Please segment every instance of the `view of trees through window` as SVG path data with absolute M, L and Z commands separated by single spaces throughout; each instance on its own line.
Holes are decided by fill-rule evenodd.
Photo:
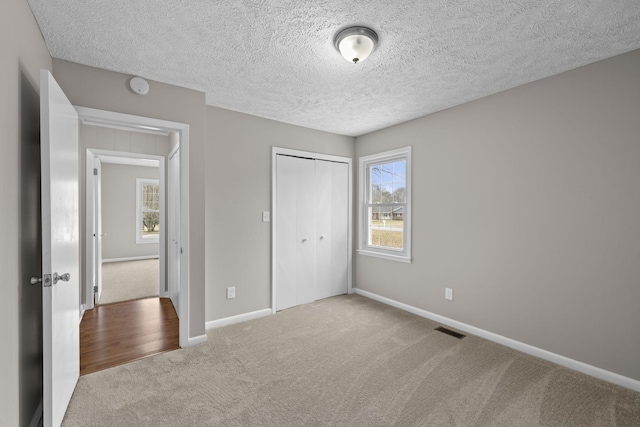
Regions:
M 406 160 L 402 159 L 381 164 L 371 165 L 369 169 L 369 198 L 368 202 L 369 218 L 369 245 L 395 249 L 403 249 L 404 225 L 404 212 L 407 200 L 406 193 Z
M 159 234 L 160 229 L 159 206 L 159 185 L 149 184 L 142 184 L 142 220 L 143 226 L 142 233 L 143 237 L 148 236 L 155 236 Z

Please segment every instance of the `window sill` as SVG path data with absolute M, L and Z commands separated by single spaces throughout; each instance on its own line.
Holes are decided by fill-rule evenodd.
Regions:
M 368 250 L 362 249 L 358 249 L 357 252 L 358 254 L 378 258 L 385 259 L 398 262 L 408 263 L 412 262 L 411 258 L 403 255 L 395 255 L 383 253 L 375 251 Z
M 159 238 L 155 238 L 153 239 L 138 239 L 136 240 L 136 244 L 158 244 L 159 242 Z

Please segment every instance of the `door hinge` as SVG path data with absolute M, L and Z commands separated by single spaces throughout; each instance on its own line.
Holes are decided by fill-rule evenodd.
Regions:
M 93 170 L 93 175 L 97 176 L 98 174 L 98 170 L 99 169 L 95 168 Z
M 93 287 L 93 292 L 96 293 L 98 292 L 98 287 L 97 285 Z

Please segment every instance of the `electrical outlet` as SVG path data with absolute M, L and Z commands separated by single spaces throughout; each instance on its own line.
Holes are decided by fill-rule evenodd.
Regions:
M 453 300 L 453 289 L 449 288 L 445 288 L 445 299 L 449 300 Z
M 226 288 L 227 294 L 227 299 L 234 299 L 235 297 L 235 287 L 228 287 Z
M 269 222 L 270 220 L 270 212 L 268 211 L 263 211 L 262 214 L 262 222 Z

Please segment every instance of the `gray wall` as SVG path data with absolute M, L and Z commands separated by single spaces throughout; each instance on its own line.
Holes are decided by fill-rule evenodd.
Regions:
M 205 292 L 204 262 L 205 236 L 205 205 L 204 201 L 206 120 L 205 99 L 204 93 L 171 85 L 150 81 L 150 92 L 144 96 L 133 93 L 128 87 L 128 82 L 131 76 L 55 59 L 53 59 L 53 75 L 74 105 L 75 105 L 190 124 L 189 168 L 190 196 L 189 273 L 190 294 L 189 299 L 190 316 L 189 321 L 189 337 L 196 337 L 204 334 L 205 312 L 204 308 Z
M 29 276 L 40 274 L 40 257 L 41 246 L 39 220 L 39 69 L 51 69 L 51 59 L 26 0 L 5 0 L 0 5 L 0 127 L 3 133 L 2 152 L 0 159 L 0 222 L 3 226 L 0 241 L 0 267 L 3 275 L 0 305 L 0 426 L 22 426 L 28 424 L 38 405 L 42 394 L 41 290 L 28 284 Z M 35 176 L 34 180 L 21 180 L 28 175 Z
M 640 380 L 638 323 L 640 232 L 639 168 L 640 53 L 636 51 L 356 139 L 357 156 L 404 145 L 414 146 L 414 264 L 408 265 L 355 255 L 355 286 L 606 369 Z M 260 223 L 260 210 L 270 210 L 271 145 L 350 156 L 354 151 L 350 139 L 213 108 L 206 108 L 203 93 L 153 82 L 148 96 L 140 97 L 125 88 L 129 76 L 54 60 L 54 75 L 74 104 L 188 123 L 191 127 L 190 306 L 190 336 L 204 334 L 205 308 L 205 234 L 207 271 L 206 321 L 270 307 L 270 224 Z M 5 132 L 0 170 L 0 223 L 5 224 L 0 245 L 0 259 L 5 285 L 0 304 L 0 379 L 0 426 L 27 425 L 39 401 L 40 383 L 29 389 L 33 358 L 40 358 L 36 342 L 24 343 L 24 337 L 38 335 L 37 298 L 25 284 L 33 264 L 25 259 L 24 236 L 37 234 L 31 222 L 22 223 L 25 184 L 19 180 L 29 154 L 23 145 L 34 144 L 40 115 L 34 101 L 39 88 L 39 68 L 52 68 L 51 58 L 25 0 L 6 0 L 0 7 L 0 128 Z M 225 301 L 224 287 L 238 285 L 238 299 Z M 449 302 L 443 298 L 444 286 L 454 287 L 456 300 Z M 205 193 L 208 219 L 205 227 Z M 230 207 L 234 215 L 223 214 Z
M 106 234 L 102 239 L 102 260 L 159 255 L 159 243 L 136 244 L 136 182 L 137 178 L 159 179 L 159 168 L 116 164 L 102 163 L 102 232 Z
M 86 149 L 92 148 L 96 149 L 112 151 L 123 153 L 148 154 L 166 157 L 169 153 L 169 136 L 155 134 L 135 131 L 131 131 L 83 124 L 81 128 L 80 155 L 85 160 Z
M 355 278 L 356 287 L 635 379 L 640 381 L 640 285 L 640 51 L 635 51 L 355 139 L 357 157 L 405 145 L 413 145 L 413 264 L 405 264 L 356 255 Z M 455 300 L 444 300 L 444 287 L 453 287 Z
M 208 140 L 206 186 L 206 205 L 207 215 L 206 238 L 206 320 L 209 321 L 271 307 L 271 223 L 261 223 L 261 211 L 271 211 L 271 154 L 273 146 L 344 156 L 352 158 L 354 150 L 354 138 L 313 130 L 207 106 L 207 134 Z M 236 299 L 226 300 L 225 290 L 227 286 L 236 286 Z

